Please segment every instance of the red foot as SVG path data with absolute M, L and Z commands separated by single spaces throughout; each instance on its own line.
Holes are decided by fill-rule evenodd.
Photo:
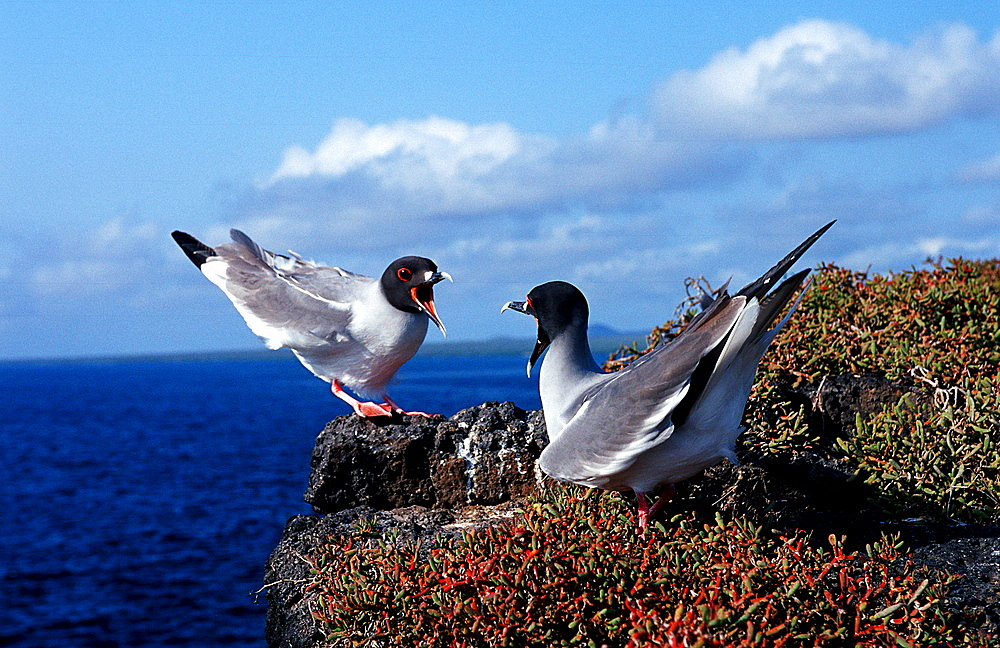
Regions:
M 351 406 L 355 413 L 364 418 L 381 418 L 393 416 L 393 409 L 387 405 L 380 405 L 373 402 L 362 402 L 354 398 L 345 391 L 339 381 L 334 379 L 331 384 L 331 390 L 333 394 Z
M 636 496 L 638 507 L 638 527 L 643 536 L 645 536 L 646 529 L 650 515 L 650 506 L 645 493 L 636 491 Z
M 393 416 L 393 411 L 389 408 L 377 404 L 373 402 L 358 402 L 354 407 L 354 411 L 363 418 L 374 418 L 389 417 Z
M 441 419 L 446 418 L 441 414 L 434 414 L 417 411 L 413 411 L 393 410 L 397 413 L 401 415 L 412 416 L 419 416 L 424 417 L 430 419 Z
M 355 412 L 362 418 L 378 418 L 391 417 L 397 414 L 415 416 L 422 416 L 428 418 L 443 418 L 442 415 L 406 411 L 401 408 L 386 395 L 386 402 L 382 404 L 377 404 L 373 402 L 363 402 L 356 399 L 346 392 L 338 380 L 334 379 L 331 384 L 331 391 L 339 398 L 350 405 Z
M 412 416 L 421 416 L 427 418 L 445 418 L 442 414 L 431 414 L 419 411 L 406 411 L 401 408 L 386 395 L 386 406 L 390 407 L 393 412 L 403 415 Z

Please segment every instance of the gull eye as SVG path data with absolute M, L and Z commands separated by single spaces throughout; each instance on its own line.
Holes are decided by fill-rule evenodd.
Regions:
M 401 268 L 397 271 L 397 276 L 400 280 L 404 282 L 408 282 L 412 278 L 413 274 L 411 270 L 405 267 Z

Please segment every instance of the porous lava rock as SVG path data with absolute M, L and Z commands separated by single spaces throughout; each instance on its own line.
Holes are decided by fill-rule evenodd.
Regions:
M 510 403 L 489 402 L 460 412 L 448 419 L 431 419 L 415 416 L 380 423 L 354 416 L 342 416 L 329 423 L 316 440 L 305 499 L 319 515 L 364 505 L 383 510 L 414 506 L 433 508 L 460 508 L 472 505 L 497 505 L 534 492 L 541 477 L 536 475 L 535 461 L 547 442 L 541 412 L 527 412 Z
M 267 562 L 264 579 L 268 603 L 266 637 L 270 648 L 327 648 L 310 614 L 309 566 L 304 557 L 321 545 L 346 534 L 358 534 L 361 523 L 367 536 L 383 538 L 390 532 L 403 541 L 422 537 L 455 534 L 513 517 L 518 504 L 547 480 L 534 463 L 547 442 L 542 412 L 521 410 L 512 403 L 490 402 L 461 411 L 448 419 L 405 417 L 378 423 L 349 414 L 330 422 L 316 440 L 305 498 L 317 514 L 291 517 L 279 544 Z M 863 544 L 884 531 L 898 531 L 912 548 L 914 561 L 961 576 L 949 589 L 948 606 L 979 618 L 987 631 L 1000 632 L 1000 530 L 989 527 L 887 524 L 885 520 L 858 514 L 868 496 L 848 465 L 816 454 L 804 453 L 785 463 L 766 457 L 747 456 L 739 467 L 723 462 L 680 485 L 673 507 L 712 514 L 716 511 L 813 531 L 817 538 L 833 532 Z M 833 376 L 814 387 L 786 388 L 788 402 L 809 404 L 811 432 L 830 440 L 853 432 L 856 415 L 866 416 L 908 392 L 923 397 L 916 389 L 870 376 Z

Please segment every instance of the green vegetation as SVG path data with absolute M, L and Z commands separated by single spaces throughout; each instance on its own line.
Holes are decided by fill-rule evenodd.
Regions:
M 859 418 L 853 434 L 836 440 L 831 455 L 847 460 L 877 495 L 876 506 L 890 514 L 969 522 L 1000 522 L 1000 382 L 1000 264 L 996 261 L 958 261 L 885 277 L 864 275 L 829 266 L 817 273 L 815 287 L 804 299 L 800 313 L 763 368 L 773 384 L 780 380 L 817 382 L 824 375 L 869 373 L 915 388 L 896 402 L 887 404 L 867 420 Z M 761 407 L 777 406 L 773 392 L 760 390 Z
M 793 317 L 762 362 L 747 410 L 748 433 L 742 437 L 743 454 L 789 461 L 807 450 L 827 460 L 847 462 L 874 495 L 873 506 L 886 518 L 920 517 L 943 521 L 1000 523 L 1000 266 L 1000 261 L 958 260 L 888 276 L 868 275 L 824 264 L 814 275 L 812 285 Z M 824 440 L 811 414 L 820 405 L 815 396 L 809 405 L 789 403 L 788 389 L 823 391 L 825 378 L 847 375 L 875 376 L 901 388 L 902 396 L 878 407 L 869 418 L 859 415 L 848 433 Z M 686 316 L 653 330 L 652 347 L 682 332 Z M 627 363 L 647 350 L 622 349 L 608 364 L 611 369 Z
M 814 547 L 804 533 L 780 535 L 740 521 L 701 523 L 681 514 L 644 537 L 635 534 L 632 503 L 617 495 L 604 496 L 574 487 L 551 493 L 525 509 L 524 520 L 423 547 L 410 543 L 365 539 L 364 534 L 323 548 L 312 560 L 322 606 L 314 614 L 330 637 L 349 645 L 450 646 L 651 646 L 927 646 L 954 637 L 939 604 L 941 587 L 903 561 L 899 543 L 887 537 L 860 554 L 844 552 L 841 539 L 830 537 L 826 548 Z
M 953 612 L 941 601 L 952 579 L 946 574 L 922 571 L 908 562 L 899 536 L 883 535 L 860 551 L 847 550 L 844 537 L 817 538 L 803 529 L 766 530 L 782 523 L 775 517 L 758 526 L 744 519 L 681 513 L 642 536 L 635 533 L 634 504 L 623 496 L 557 487 L 526 506 L 523 518 L 455 539 L 438 539 L 431 547 L 370 537 L 361 527 L 354 536 L 334 540 L 308 557 L 315 576 L 308 590 L 315 598 L 314 616 L 329 637 L 345 645 L 534 646 L 978 646 L 997 640 L 977 633 L 974 620 Z M 748 408 L 740 452 L 749 462 L 782 466 L 804 456 L 839 465 L 866 494 L 859 513 L 884 522 L 916 518 L 935 524 L 1000 522 L 1000 378 L 1000 262 L 955 260 L 888 276 L 870 275 L 822 265 L 795 315 L 763 362 Z M 852 375 L 870 376 L 891 387 L 892 399 L 876 401 L 846 425 L 831 432 L 820 425 L 825 381 Z M 653 331 L 654 346 L 683 331 L 686 316 Z M 613 369 L 641 355 L 645 349 L 622 349 L 608 364 Z

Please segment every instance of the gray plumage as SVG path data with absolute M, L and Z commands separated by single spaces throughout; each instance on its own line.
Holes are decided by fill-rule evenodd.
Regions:
M 740 422 L 759 361 L 798 303 L 772 329 L 772 324 L 801 286 L 809 271 L 801 271 L 771 290 L 774 284 L 833 223 L 827 224 L 762 276 L 731 296 L 722 288 L 676 339 L 655 349 L 617 373 L 603 373 L 594 362 L 587 339 L 588 307 L 584 295 L 570 283 L 552 282 L 533 288 L 525 302 L 511 302 L 504 306 L 533 315 L 538 322 L 538 338 L 528 368 L 546 351 L 539 375 L 539 389 L 550 442 L 539 458 L 539 468 L 555 479 L 603 489 L 636 491 L 640 504 L 640 527 L 659 505 L 647 510 L 645 493 L 682 481 L 725 458 L 736 462 L 735 442 L 742 430 Z
M 174 232 L 172 236 L 196 266 L 228 296 L 249 327 L 271 350 L 287 346 L 314 375 L 332 384 L 335 393 L 349 403 L 361 414 L 354 400 L 337 391 L 343 385 L 365 398 L 384 398 L 391 405 L 385 388 L 400 366 L 415 354 L 426 335 L 428 318 L 445 331 L 434 306 L 432 285 L 450 276 L 438 272 L 435 263 L 421 257 L 404 257 L 393 262 L 379 279 L 308 261 L 296 255 L 286 256 L 263 249 L 242 232 L 234 229 L 230 232 L 233 242 L 211 248 L 182 232 Z

